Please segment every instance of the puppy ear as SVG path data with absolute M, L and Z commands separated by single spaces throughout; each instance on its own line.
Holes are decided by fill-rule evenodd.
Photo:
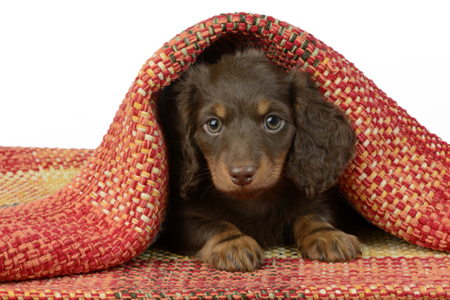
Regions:
M 293 180 L 296 185 L 305 190 L 307 196 L 311 198 L 334 185 L 340 175 L 354 155 L 355 138 L 351 124 L 341 109 L 325 101 L 321 93 L 316 89 L 312 80 L 308 74 L 296 68 L 287 76 L 290 83 L 290 96 L 295 118 L 296 132 L 287 160 L 287 175 Z
M 197 187 L 201 179 L 199 175 L 200 167 L 202 164 L 203 157 L 195 141 L 196 124 L 195 120 L 195 116 L 197 109 L 197 100 L 199 93 L 198 81 L 201 81 L 202 72 L 199 67 L 192 67 L 186 77 L 182 79 L 176 87 L 176 100 L 178 115 L 177 113 L 179 125 L 177 129 L 178 131 L 179 144 L 181 153 L 181 157 L 177 160 L 179 171 L 178 173 L 179 181 L 180 194 L 183 199 L 187 199 L 189 193 Z

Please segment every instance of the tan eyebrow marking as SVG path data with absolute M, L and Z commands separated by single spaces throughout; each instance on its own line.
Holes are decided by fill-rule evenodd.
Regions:
M 264 98 L 259 101 L 257 109 L 258 113 L 262 116 L 266 115 L 269 111 L 270 107 L 270 103 L 266 98 L 265 100 Z
M 219 103 L 218 103 L 214 105 L 213 108 L 214 111 L 219 118 L 223 120 L 226 116 L 226 109 L 223 104 Z

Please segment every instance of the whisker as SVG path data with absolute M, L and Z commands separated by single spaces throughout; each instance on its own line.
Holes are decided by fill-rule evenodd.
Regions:
M 205 175 L 206 176 L 210 174 L 209 168 L 204 169 L 206 170 L 202 170 L 197 174 L 193 177 L 193 179 L 194 181 L 203 179 Z
M 204 192 L 202 194 L 200 198 L 201 200 L 207 193 L 207 192 L 213 188 L 213 193 L 217 191 L 216 190 L 214 184 L 212 184 L 204 188 Z

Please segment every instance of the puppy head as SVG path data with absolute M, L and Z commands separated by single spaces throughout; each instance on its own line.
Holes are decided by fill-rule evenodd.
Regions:
M 350 158 L 353 144 L 353 135 L 343 114 L 332 105 L 324 101 L 320 93 L 316 90 L 306 74 L 297 70 L 286 73 L 269 62 L 260 50 L 248 50 L 224 56 L 215 65 L 204 64 L 194 67 L 187 73 L 184 81 L 180 82 L 176 88 L 178 92 L 177 103 L 181 119 L 184 164 L 180 186 L 182 196 L 186 197 L 189 192 L 194 190 L 199 181 L 200 163 L 202 157 L 206 159 L 215 188 L 235 198 L 244 199 L 254 197 L 273 187 L 284 174 L 311 196 L 331 186 Z M 335 168 L 326 164 L 336 164 Z M 307 174 L 312 172 L 320 174 Z

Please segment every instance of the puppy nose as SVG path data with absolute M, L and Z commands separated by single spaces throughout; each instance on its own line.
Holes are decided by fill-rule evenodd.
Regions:
M 256 168 L 253 166 L 247 166 L 239 167 L 233 166 L 229 168 L 229 174 L 231 179 L 234 184 L 238 185 L 243 186 L 251 184 L 255 176 L 256 172 Z

